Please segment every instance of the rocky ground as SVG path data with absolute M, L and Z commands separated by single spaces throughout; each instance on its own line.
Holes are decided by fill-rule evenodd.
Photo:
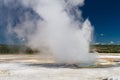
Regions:
M 103 69 L 102 67 L 96 68 L 87 67 L 85 68 L 79 68 L 74 65 L 73 65 L 55 64 L 51 56 L 37 55 L 0 55 L 0 80 L 120 80 L 120 73 L 119 58 L 118 56 L 100 56 L 103 58 L 108 58 L 108 59 L 112 58 L 116 59 L 117 57 L 117 65 L 104 67 Z

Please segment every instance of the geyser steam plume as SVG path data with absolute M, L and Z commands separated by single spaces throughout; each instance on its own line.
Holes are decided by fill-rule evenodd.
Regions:
M 43 52 L 45 52 L 52 53 L 52 54 L 54 57 L 56 62 L 62 63 L 73 64 L 87 63 L 91 63 L 95 61 L 95 59 L 93 55 L 89 53 L 89 46 L 92 39 L 92 33 L 93 29 L 88 19 L 84 21 L 83 20 L 81 16 L 81 12 L 78 7 L 83 5 L 84 4 L 84 0 L 22 0 L 22 4 L 27 7 L 31 7 L 42 19 L 37 21 L 36 23 L 33 23 L 33 21 L 27 20 L 23 23 L 22 24 L 17 26 L 14 30 L 18 35 L 20 37 L 27 39 L 28 43 L 28 46 L 30 46 L 34 49 L 38 49 Z M 33 33 L 26 33 L 26 29 L 28 32 L 29 30 Z

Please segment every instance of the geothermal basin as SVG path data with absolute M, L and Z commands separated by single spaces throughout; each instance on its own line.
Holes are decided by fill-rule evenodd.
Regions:
M 0 55 L 0 80 L 120 80 L 120 64 L 120 56 L 118 55 L 98 55 L 100 56 L 98 62 L 97 61 L 96 65 L 84 66 L 81 67 L 77 65 L 76 65 L 58 64 L 54 62 L 52 56 L 48 55 Z

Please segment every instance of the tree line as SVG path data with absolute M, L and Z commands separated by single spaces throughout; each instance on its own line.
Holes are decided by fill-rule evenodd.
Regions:
M 7 45 L 3 44 L 1 45 L 0 46 L 0 54 L 18 54 L 22 53 L 29 54 L 37 53 L 39 51 L 35 50 L 34 50 L 29 47 L 22 45 Z
M 0 54 L 21 54 L 19 53 L 32 54 L 40 52 L 38 50 L 34 50 L 29 47 L 22 45 L 7 45 L 1 44 L 0 47 Z M 120 53 L 120 45 L 91 45 L 90 52 L 94 52 L 103 53 Z
M 117 45 L 113 44 L 111 45 L 92 45 L 92 50 L 94 50 L 98 52 L 99 53 L 120 53 L 120 45 Z

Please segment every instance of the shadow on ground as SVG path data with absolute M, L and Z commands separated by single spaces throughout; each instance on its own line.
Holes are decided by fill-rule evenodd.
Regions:
M 29 64 L 24 64 L 27 66 L 38 67 L 51 68 L 67 68 L 74 69 L 87 68 L 107 68 L 116 67 L 120 67 L 120 64 L 116 65 L 96 65 L 82 66 L 74 64 L 63 64 L 51 63 L 47 63 L 37 64 L 31 63 Z
M 53 68 L 70 68 L 74 69 L 81 68 L 76 65 L 72 65 L 64 64 L 50 63 L 43 63 L 41 64 L 26 64 L 27 66 L 38 67 Z

